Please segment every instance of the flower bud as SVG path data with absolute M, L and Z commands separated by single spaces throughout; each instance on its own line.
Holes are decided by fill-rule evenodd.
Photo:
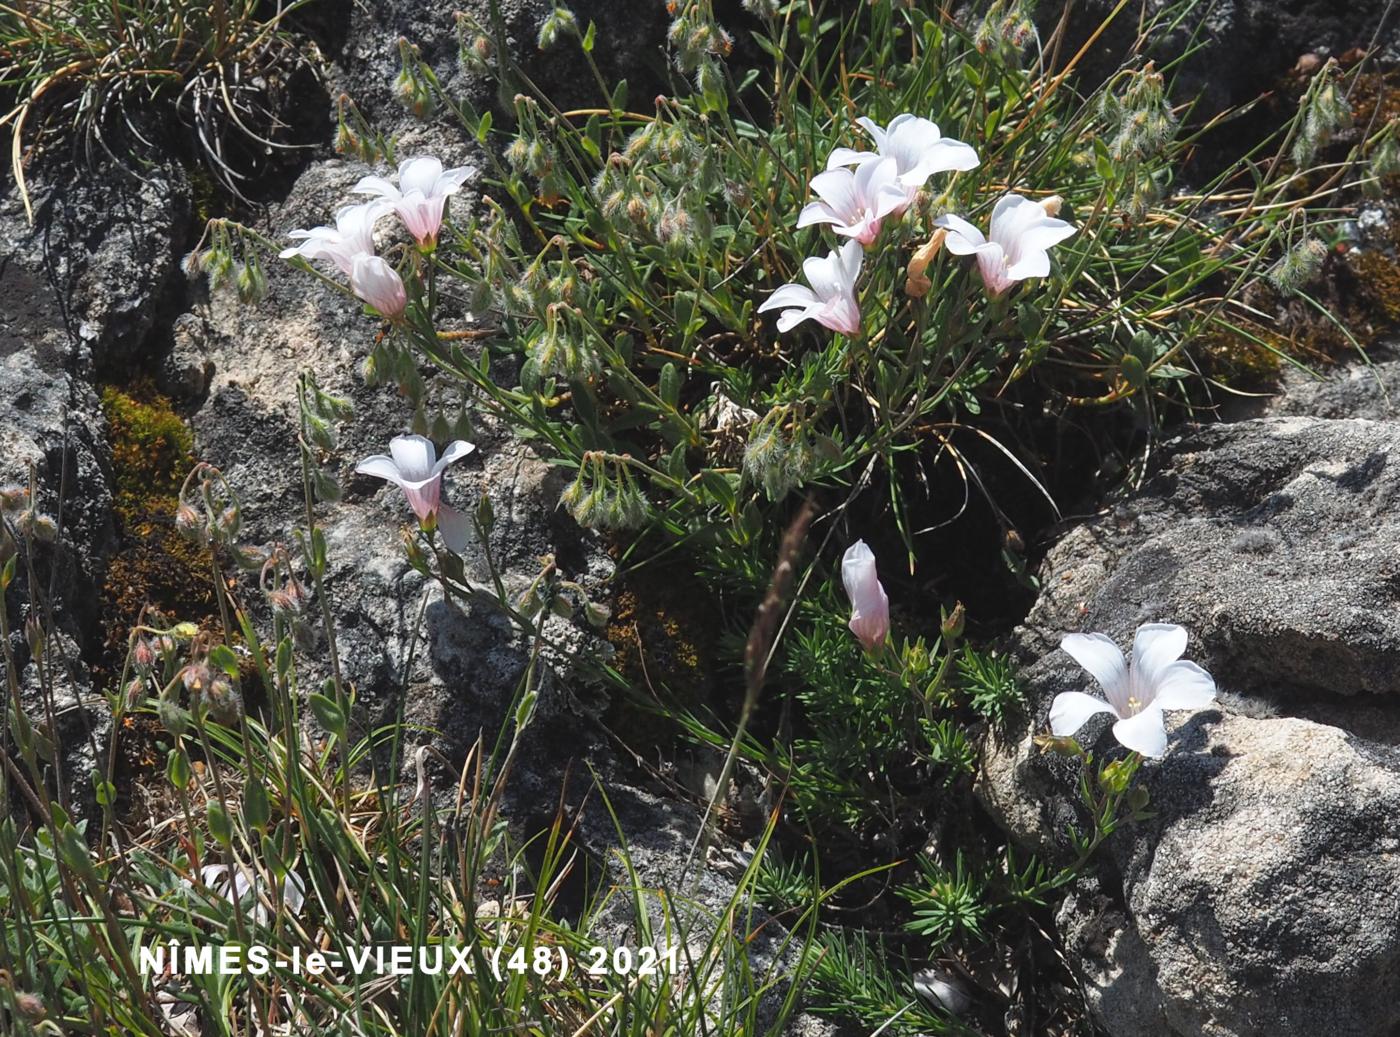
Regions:
M 12 485 L 0 489 L 0 512 L 18 511 L 27 504 L 29 496 L 28 488 L 17 485 Z
M 962 602 L 958 601 L 951 612 L 944 616 L 941 626 L 941 631 L 944 638 L 949 641 L 956 641 L 962 637 L 965 627 L 965 610 Z
M 911 298 L 922 298 L 932 289 L 932 284 L 926 275 L 927 268 L 943 246 L 947 233 L 946 228 L 938 228 L 931 236 L 929 240 L 914 253 L 907 267 L 904 292 Z
M 1043 751 L 1070 758 L 1080 757 L 1084 756 L 1084 751 L 1074 737 L 1069 735 L 1057 736 L 1050 734 L 1041 734 L 1034 737 L 1034 743 Z
M 133 649 L 133 661 L 139 668 L 150 668 L 156 661 L 155 652 L 150 642 L 144 637 L 138 639 Z
M 46 1009 L 41 999 L 37 995 L 26 992 L 17 992 L 14 996 L 15 1007 L 19 1015 L 29 1023 L 36 1024 L 44 1020 L 47 1014 Z
M 188 504 L 181 502 L 176 509 L 175 524 L 177 531 L 186 539 L 197 545 L 203 545 L 206 540 L 206 530 L 204 525 L 195 509 Z

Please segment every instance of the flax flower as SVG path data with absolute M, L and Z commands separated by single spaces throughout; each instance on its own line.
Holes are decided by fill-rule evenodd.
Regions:
M 980 160 L 974 149 L 968 144 L 942 136 L 938 126 L 930 120 L 907 113 L 895 117 L 884 129 L 870 119 L 862 116 L 857 122 L 873 140 L 877 150 L 873 152 L 842 148 L 834 149 L 828 161 L 828 168 L 868 164 L 883 158 L 890 158 L 896 163 L 897 180 L 905 195 L 905 207 L 931 175 L 940 172 L 969 170 L 979 165 Z
M 833 330 L 851 336 L 860 334 L 861 316 L 854 288 L 863 262 L 863 250 L 857 241 L 849 241 L 838 251 L 832 251 L 825 257 L 809 257 L 803 261 L 803 272 L 811 287 L 790 282 L 776 289 L 759 308 L 759 312 L 782 309 L 777 321 L 777 329 L 784 333 L 804 320 L 812 319 Z
M 444 170 L 441 160 L 430 156 L 417 156 L 406 160 L 398 165 L 398 186 L 381 177 L 371 176 L 362 178 L 353 189 L 353 193 L 374 195 L 396 213 L 422 250 L 432 251 L 444 217 L 444 210 L 448 198 L 457 192 L 474 171 L 466 166 Z
M 452 441 L 439 459 L 432 441 L 417 435 L 397 436 L 390 442 L 390 455 L 375 455 L 365 459 L 356 468 L 356 472 L 393 482 L 403 490 L 410 506 L 424 529 L 440 528 L 448 548 L 459 552 L 465 544 L 468 524 L 462 514 L 441 502 L 441 486 L 444 471 L 448 465 L 465 457 L 475 449 L 473 445 L 462 440 Z
M 946 214 L 934 221 L 935 226 L 948 230 L 945 245 L 950 253 L 958 255 L 975 255 L 987 292 L 994 297 L 1002 295 L 1017 282 L 1028 278 L 1044 276 L 1050 272 L 1048 249 L 1074 234 L 1076 229 L 1070 223 L 1051 217 L 1051 211 L 1058 211 L 1060 200 L 1056 195 L 1039 203 L 1015 194 L 1008 194 L 999 200 L 992 213 L 989 239 L 970 223 L 955 214 Z
M 812 179 L 811 188 L 819 199 L 806 205 L 800 213 L 797 224 L 799 228 L 817 224 L 831 224 L 836 234 L 851 238 L 863 245 L 870 245 L 879 233 L 883 219 L 908 204 L 905 193 L 898 183 L 897 167 L 893 159 L 882 158 L 860 165 L 855 172 L 845 167 L 826 170 Z
M 402 279 L 390 264 L 378 256 L 362 255 L 355 259 L 349 275 L 350 286 L 355 295 L 389 320 L 398 320 L 404 312 L 407 302 L 406 291 Z
M 284 249 L 279 255 L 284 259 L 300 256 L 308 260 L 329 260 L 346 276 L 351 276 L 356 259 L 374 254 L 373 232 L 376 221 L 390 210 L 382 200 L 341 207 L 335 214 L 335 226 L 321 226 L 308 230 L 293 230 L 289 237 L 302 243 Z
M 888 598 L 878 578 L 875 557 L 863 540 L 851 545 L 844 554 L 841 568 L 843 584 L 852 605 L 852 613 L 848 626 L 868 652 L 874 651 L 884 644 L 890 629 Z
M 1125 747 L 1149 757 L 1162 757 L 1167 744 L 1163 710 L 1195 710 L 1207 706 L 1217 694 L 1213 678 L 1198 665 L 1181 659 L 1188 640 L 1187 630 L 1178 625 L 1150 623 L 1137 628 L 1130 666 L 1113 640 L 1101 633 L 1065 635 L 1060 646 L 1097 680 L 1107 700 L 1081 692 L 1064 692 L 1055 697 L 1049 715 L 1052 733 L 1057 736 L 1071 735 L 1092 717 L 1104 711 L 1117 717 L 1112 734 Z

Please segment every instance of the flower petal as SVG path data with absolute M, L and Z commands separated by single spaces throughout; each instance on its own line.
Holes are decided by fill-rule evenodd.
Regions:
M 442 162 L 433 156 L 416 156 L 403 161 L 398 167 L 400 191 L 404 196 L 416 190 L 426 197 L 432 194 L 437 181 L 443 170 Z
M 843 147 L 838 147 L 833 150 L 828 159 L 826 168 L 830 170 L 838 167 L 856 165 L 874 160 L 879 157 L 877 153 L 868 151 L 860 151 Z
M 1173 624 L 1150 623 L 1139 626 L 1134 639 L 1132 666 L 1135 686 L 1150 695 L 1160 685 L 1160 677 L 1167 667 L 1181 657 L 1187 645 L 1188 635 L 1184 627 Z
M 811 306 L 784 310 L 779 316 L 776 323 L 776 329 L 781 333 L 785 333 L 800 323 L 815 316 L 820 304 L 815 304 Z
M 796 225 L 798 229 L 813 225 L 843 222 L 841 218 L 834 212 L 828 204 L 822 201 L 813 201 L 804 206 L 800 212 Z
M 803 273 L 819 299 L 827 300 L 845 291 L 841 254 L 834 250 L 826 256 L 817 256 L 807 257 L 803 262 Z
M 1217 688 L 1211 675 L 1196 664 L 1188 661 L 1177 661 L 1166 666 L 1161 672 L 1153 701 L 1157 708 L 1165 710 L 1193 710 L 1207 707 L 1215 698 Z
M 360 462 L 355 469 L 356 473 L 375 477 L 397 483 L 401 483 L 402 479 L 398 467 L 390 456 L 384 455 L 373 455 Z
M 1113 725 L 1113 734 L 1117 741 L 1125 747 L 1150 758 L 1160 758 L 1165 752 L 1167 740 L 1162 711 L 1154 706 L 1149 706 L 1141 712 L 1129 718 L 1120 720 Z
M 875 143 L 878 149 L 882 149 L 886 139 L 888 130 L 880 128 L 870 117 L 860 117 L 855 120 L 857 124 L 862 127 Z M 895 128 L 905 116 L 897 116 L 894 121 L 890 124 L 890 128 Z
M 770 310 L 795 306 L 802 307 L 817 305 L 820 301 L 816 294 L 807 286 L 795 283 L 789 283 L 781 286 L 772 293 L 758 308 L 758 312 L 765 312 Z
M 360 179 L 352 189 L 351 193 L 373 195 L 392 200 L 397 200 L 400 194 L 398 188 L 384 178 L 377 176 L 367 176 Z
M 934 226 L 944 228 L 949 232 L 944 243 L 950 253 L 958 255 L 972 254 L 980 246 L 986 244 L 986 238 L 979 229 L 958 215 L 948 212 L 934 220 Z
M 1058 736 L 1070 735 L 1076 732 L 1094 715 L 1105 712 L 1118 716 L 1111 703 L 1083 692 L 1072 691 L 1058 694 L 1052 703 L 1049 715 L 1052 733 Z
M 1093 676 L 1120 714 L 1126 709 L 1127 666 L 1122 653 L 1114 642 L 1102 633 L 1070 633 L 1062 638 L 1060 647 Z
M 408 482 L 418 482 L 433 477 L 436 457 L 436 451 L 431 441 L 421 435 L 402 435 L 394 438 L 390 444 L 390 452 L 402 479 Z
M 432 470 L 432 475 L 438 475 L 444 470 L 446 466 L 464 458 L 475 450 L 475 445 L 463 440 L 455 440 L 447 446 L 442 455 L 436 462 Z
M 439 505 L 437 513 L 437 524 L 445 546 L 454 553 L 460 555 L 464 552 L 470 538 L 471 524 L 465 513 L 448 505 Z
M 1020 257 L 1014 262 L 1009 262 L 1005 271 L 1007 278 L 1014 281 L 1047 276 L 1050 272 L 1051 267 L 1048 254 L 1044 251 L 1027 251 L 1023 246 Z
M 810 185 L 812 191 L 825 202 L 831 212 L 847 223 L 854 222 L 861 210 L 857 175 L 847 168 L 839 167 L 819 174 L 812 179 Z M 868 163 L 861 167 L 862 172 L 874 163 Z

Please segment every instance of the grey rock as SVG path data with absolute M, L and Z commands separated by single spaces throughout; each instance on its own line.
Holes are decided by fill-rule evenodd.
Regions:
M 979 793 L 989 809 L 1020 842 L 1062 856 L 1068 826 L 1083 823 L 1074 789 L 1076 765 L 1033 747 L 1055 694 L 1093 683 L 1056 645 L 1066 630 L 1102 630 L 1124 644 L 1141 621 L 1180 622 L 1192 632 L 1187 655 L 1211 671 L 1223 691 L 1215 709 L 1171 717 L 1169 753 L 1143 770 L 1153 815 L 1108 840 L 1096 889 L 1077 890 L 1060 908 L 1058 924 L 1092 1006 L 1112 1036 L 1286 1037 L 1319 1033 L 1383 1037 L 1400 1024 L 1400 910 L 1388 893 L 1400 880 L 1400 843 L 1390 822 L 1400 798 L 1395 693 L 1400 690 L 1400 423 L 1277 416 L 1196 430 L 1169 444 L 1141 489 L 1066 534 L 1041 567 L 1043 594 L 1014 640 L 1028 679 L 1032 714 L 1024 728 L 988 745 Z M 1105 753 L 1117 752 L 1102 719 L 1081 730 L 1079 740 Z
M 1365 359 L 1353 359 L 1336 367 L 1319 371 L 1302 370 L 1290 366 L 1282 372 L 1276 396 L 1248 408 L 1258 414 L 1297 415 L 1331 418 L 1366 418 L 1376 420 L 1400 420 L 1400 359 L 1392 342 L 1372 348 Z

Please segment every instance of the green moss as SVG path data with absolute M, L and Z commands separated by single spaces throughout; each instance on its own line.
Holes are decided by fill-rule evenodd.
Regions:
M 1265 384 L 1276 377 L 1280 369 L 1280 353 L 1296 353 L 1297 351 L 1284 336 L 1256 325 L 1246 325 L 1243 329 L 1247 334 L 1216 324 L 1194 341 L 1193 350 L 1205 358 L 1212 374 L 1231 385 L 1246 386 Z
M 145 606 L 150 606 L 168 614 L 198 621 L 210 615 L 213 606 L 208 565 L 201 552 L 177 533 L 174 523 L 180 485 L 194 462 L 191 431 L 165 398 L 145 380 L 126 387 L 106 386 L 100 396 L 108 425 L 114 477 L 114 510 L 122 546 L 109 563 L 103 601 L 108 650 L 115 655 L 125 652 L 127 634 Z

